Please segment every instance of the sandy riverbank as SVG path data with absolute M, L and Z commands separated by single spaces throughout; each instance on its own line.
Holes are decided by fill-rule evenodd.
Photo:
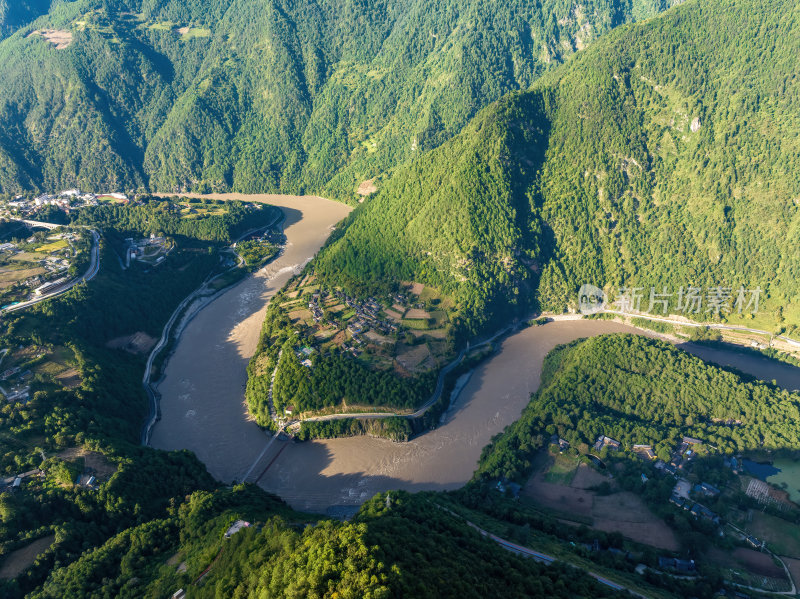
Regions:
M 158 388 L 162 396 L 161 419 L 154 428 L 150 445 L 162 449 L 190 449 L 203 461 L 212 475 L 225 482 L 240 478 L 262 450 L 266 439 L 265 434 L 252 422 L 248 420 L 243 402 L 247 363 L 255 351 L 268 300 L 319 250 L 334 226 L 348 214 L 351 208 L 343 204 L 311 196 L 219 194 L 201 197 L 267 202 L 282 208 L 286 214 L 285 230 L 287 245 L 281 256 L 259 272 L 237 284 L 200 312 L 186 328 L 165 370 L 165 376 Z

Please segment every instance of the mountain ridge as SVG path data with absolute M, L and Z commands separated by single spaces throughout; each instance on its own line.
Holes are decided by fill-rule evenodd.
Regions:
M 289 6 L 275 0 L 263 5 L 252 0 L 146 3 L 135 0 L 80 0 L 56 5 L 52 11 L 0 43 L 1 75 L 9 86 L 0 92 L 0 125 L 10 133 L 0 139 L 0 191 L 77 186 L 133 189 L 321 192 L 344 199 L 357 197 L 354 190 L 364 180 L 384 175 L 416 153 L 435 147 L 458 132 L 481 107 L 513 90 L 528 87 L 546 70 L 621 22 L 661 11 L 668 3 L 638 0 L 630 5 L 603 0 L 584 12 L 561 0 L 542 8 L 517 1 L 497 6 L 483 0 L 466 4 L 445 0 L 433 5 L 416 0 L 373 3 L 346 2 L 343 6 L 309 0 Z M 72 43 L 60 51 L 33 30 L 60 29 L 72 33 Z M 91 147 L 95 156 L 111 165 L 106 170 L 82 154 Z M 23 67 L 35 61 L 40 66 L 34 74 Z

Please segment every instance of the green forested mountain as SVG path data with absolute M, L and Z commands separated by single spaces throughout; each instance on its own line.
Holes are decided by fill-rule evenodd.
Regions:
M 562 0 L 530 2 L 388 0 L 371 2 L 216 0 L 80 0 L 57 3 L 47 15 L 20 29 L 0 46 L 0 190 L 72 186 L 159 189 L 233 189 L 243 191 L 319 191 L 350 198 L 360 182 L 384 174 L 391 167 L 452 137 L 481 108 L 509 91 L 528 87 L 546 70 L 620 23 L 652 15 L 672 3 L 666 0 L 596 0 L 578 5 Z M 72 36 L 58 49 L 53 31 Z M 0 7 L 8 23 L 20 9 Z
M 737 375 L 707 363 L 664 342 L 636 335 L 608 335 L 574 342 L 556 349 L 545 358 L 541 385 L 519 420 L 511 425 L 483 451 L 477 475 L 488 478 L 505 476 L 523 478 L 529 471 L 533 456 L 555 433 L 586 453 L 600 434 L 619 440 L 628 451 L 636 444 L 650 445 L 666 460 L 684 435 L 701 439 L 723 453 L 734 454 L 748 451 L 796 449 L 800 443 L 800 427 L 796 424 L 800 413 L 800 396 L 761 382 L 745 382 Z
M 47 12 L 51 4 L 51 0 L 0 0 L 0 40 L 11 34 L 16 29 L 21 26 L 25 25 Z
M 458 298 L 468 330 L 482 327 L 495 315 L 509 316 L 505 305 L 529 305 L 536 299 L 542 308 L 560 310 L 577 302 L 577 290 L 584 282 L 608 287 L 635 286 L 644 288 L 646 311 L 650 286 L 673 291 L 672 306 L 680 286 L 762 289 L 760 322 L 792 327 L 800 322 L 800 305 L 794 292 L 800 265 L 798 239 L 800 188 L 797 134 L 800 101 L 795 52 L 800 36 L 798 6 L 785 0 L 764 2 L 696 0 L 673 9 L 655 19 L 619 28 L 544 77 L 529 92 L 512 94 L 484 110 L 457 137 L 401 168 L 376 196 L 351 214 L 348 229 L 334 240 L 320 258 L 317 269 L 336 282 L 353 289 L 380 288 L 388 280 L 413 279 L 449 288 Z M 697 316 L 703 321 L 712 317 L 704 308 Z
M 167 597 L 182 587 L 189 597 L 333 597 L 357 599 L 447 597 L 482 597 L 499 594 L 510 597 L 611 597 L 620 595 L 578 571 L 559 565 L 547 566 L 513 555 L 480 536 L 476 531 L 422 497 L 400 492 L 376 497 L 365 505 L 351 523 L 341 523 L 293 512 L 276 500 L 252 487 L 239 486 L 234 489 L 196 492 L 169 516 L 126 530 L 72 564 L 55 570 L 44 585 L 30 596 L 38 599 L 84 597 Z M 246 518 L 252 525 L 226 540 L 222 533 L 238 518 Z

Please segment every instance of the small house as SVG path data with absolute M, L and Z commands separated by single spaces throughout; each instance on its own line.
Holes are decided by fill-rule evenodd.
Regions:
M 751 546 L 755 549 L 760 550 L 764 547 L 764 542 L 753 536 L 747 536 L 745 540 Z
M 604 435 L 600 435 L 597 440 L 594 446 L 594 449 L 599 452 L 605 447 L 607 447 L 611 450 L 619 450 L 621 445 L 620 442 L 610 438 Z
M 659 568 L 663 570 L 669 570 L 684 573 L 694 572 L 695 568 L 695 564 L 694 560 L 683 560 L 675 558 L 659 557 L 658 562 Z
M 249 522 L 242 520 L 236 520 L 227 530 L 224 535 L 225 539 L 229 538 L 243 529 L 252 526 Z
M 700 493 L 708 497 L 716 497 L 720 495 L 721 491 L 714 486 L 704 482 L 695 486 L 695 491 Z
M 655 454 L 653 450 L 651 445 L 633 445 L 633 452 L 641 459 L 646 461 L 650 461 L 655 460 L 657 456 Z

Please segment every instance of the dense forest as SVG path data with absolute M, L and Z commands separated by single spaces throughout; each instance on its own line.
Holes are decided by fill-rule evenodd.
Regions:
M 52 3 L 52 0 L 0 0 L 0 40 L 11 34 L 20 27 L 29 23 L 38 17 L 47 13 Z
M 602 287 L 613 297 L 624 287 L 639 289 L 642 311 L 662 312 L 662 303 L 649 304 L 651 287 L 677 312 L 680 289 L 699 288 L 703 305 L 689 315 L 700 320 L 738 318 L 737 289 L 761 290 L 758 318 L 764 328 L 794 328 L 800 321 L 800 304 L 794 291 L 799 269 L 797 143 L 791 132 L 797 125 L 798 83 L 791 41 L 800 37 L 796 4 L 783 0 L 764 3 L 696 0 L 675 8 L 654 19 L 618 28 L 536 82 L 531 92 L 510 94 L 481 112 L 457 137 L 397 169 L 376 196 L 355 210 L 321 255 L 316 266 L 329 280 L 361 294 L 411 279 L 445 288 L 459 299 L 458 317 L 469 334 L 495 322 L 537 308 L 558 311 L 576 307 L 578 289 L 586 282 Z M 718 315 L 709 300 L 712 291 L 720 288 L 724 306 Z
M 650 16 L 672 4 L 672 0 L 596 0 L 578 5 L 562 0 L 544 3 L 447 0 L 399 0 L 371 2 L 216 0 L 82 0 L 54 3 L 52 11 L 28 24 L 47 4 L 30 0 L 20 3 L 0 2 L 0 23 L 20 28 L 0 45 L 0 191 L 74 187 L 166 191 L 226 189 L 251 192 L 311 190 L 349 199 L 362 181 L 384 176 L 393 166 L 454 136 L 478 110 L 512 90 L 528 88 L 542 73 L 621 23 Z
M 769 383 L 744 381 L 738 375 L 709 364 L 664 342 L 637 335 L 609 335 L 578 341 L 556 348 L 546 357 L 540 387 L 518 421 L 511 425 L 483 451 L 477 476 L 488 478 L 503 477 L 522 479 L 529 471 L 532 455 L 548 443 L 552 435 L 558 435 L 586 454 L 601 434 L 620 441 L 628 451 L 635 444 L 651 445 L 660 457 L 668 460 L 671 451 L 683 436 L 697 437 L 725 454 L 759 450 L 796 449 L 800 444 L 800 395 L 779 389 Z
M 352 522 L 343 523 L 293 512 L 278 501 L 253 488 L 240 486 L 231 489 L 194 493 L 167 517 L 124 531 L 73 564 L 54 571 L 43 587 L 31 596 L 38 599 L 115 596 L 120 597 L 166 597 L 183 587 L 190 597 L 335 597 L 356 599 L 406 597 L 482 597 L 499 593 L 509 597 L 551 596 L 556 597 L 613 597 L 616 593 L 583 574 L 560 565 L 547 566 L 511 554 L 482 538 L 476 531 L 424 499 L 401 492 L 376 497 L 363 506 Z M 235 519 L 245 519 L 250 525 L 226 540 L 222 535 Z
M 164 199 L 147 196 L 140 196 L 135 205 L 106 204 L 81 209 L 73 220 L 73 224 L 104 228 L 110 227 L 123 232 L 130 231 L 145 235 L 154 234 L 158 236 L 177 235 L 198 240 L 229 243 L 247 231 L 270 224 L 279 217 L 279 212 L 271 206 L 262 204 L 246 205 L 237 201 L 230 202 L 215 201 L 213 207 L 220 210 L 223 214 L 194 214 L 186 215 L 184 206 L 177 202 L 178 198 Z M 197 200 L 189 200 L 198 204 L 201 209 L 208 208 L 210 199 L 204 204 Z

